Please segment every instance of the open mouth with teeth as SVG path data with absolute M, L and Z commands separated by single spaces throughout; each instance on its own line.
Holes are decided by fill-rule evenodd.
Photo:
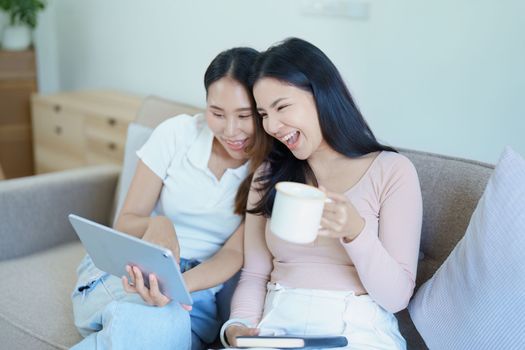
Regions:
M 248 139 L 242 139 L 244 140 L 229 141 L 225 141 L 225 142 L 229 148 L 235 151 L 239 151 L 244 149 Z
M 287 145 L 289 149 L 292 149 L 296 147 L 298 143 L 300 135 L 300 132 L 298 131 L 293 131 L 281 138 L 280 140 Z

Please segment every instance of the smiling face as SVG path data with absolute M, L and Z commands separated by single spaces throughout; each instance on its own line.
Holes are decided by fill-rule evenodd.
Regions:
M 259 113 L 263 119 L 263 125 L 266 132 L 287 146 L 297 159 L 307 159 L 322 146 L 326 145 L 322 136 L 317 110 L 314 99 L 311 93 L 286 83 L 273 78 L 262 78 L 256 82 L 253 91 Z
M 247 159 L 245 148 L 251 144 L 254 133 L 253 116 L 253 111 L 251 102 L 248 93 L 242 84 L 235 80 L 229 77 L 223 77 L 210 85 L 207 92 L 207 100 L 206 117 L 208 125 L 212 131 L 217 141 L 224 149 L 231 158 L 238 160 Z

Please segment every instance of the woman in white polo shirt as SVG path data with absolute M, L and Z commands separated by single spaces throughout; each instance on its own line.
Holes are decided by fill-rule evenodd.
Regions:
M 256 130 L 254 102 L 247 82 L 250 69 L 259 53 L 251 48 L 235 48 L 223 52 L 214 59 L 206 71 L 204 80 L 207 96 L 206 114 L 194 116 L 182 115 L 167 120 L 156 128 L 147 142 L 137 153 L 140 159 L 128 193 L 115 226 L 118 230 L 171 249 L 181 266 L 186 283 L 194 301 L 193 308 L 173 302 L 159 292 L 155 278 L 150 279 L 151 290 L 146 288 L 138 271 L 127 270 L 135 282 L 132 287 L 124 276 L 122 281 L 95 268 L 88 255 L 78 267 L 79 278 L 73 296 L 75 324 L 85 338 L 72 349 L 136 349 L 143 348 L 166 349 L 202 349 L 216 338 L 220 326 L 217 315 L 215 295 L 225 281 L 235 274 L 242 265 L 243 226 L 241 222 L 251 181 L 246 177 L 261 160 L 248 161 L 250 149 L 268 147 L 264 144 L 253 145 Z

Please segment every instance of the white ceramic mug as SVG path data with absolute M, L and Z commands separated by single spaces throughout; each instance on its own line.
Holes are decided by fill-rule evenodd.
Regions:
M 299 183 L 291 182 L 279 182 L 276 186 L 276 194 L 273 206 L 270 227 L 271 232 L 282 239 L 291 242 L 301 244 L 311 243 L 316 239 L 320 224 L 323 211 L 324 203 L 329 200 L 324 192 L 315 187 Z

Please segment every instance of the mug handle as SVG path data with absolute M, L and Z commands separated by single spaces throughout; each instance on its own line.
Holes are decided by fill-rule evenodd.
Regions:
M 327 203 L 331 203 L 335 202 L 333 200 L 329 198 L 325 198 L 324 202 L 325 204 Z M 322 229 L 322 227 L 320 224 L 318 229 L 320 229 L 318 230 Z

